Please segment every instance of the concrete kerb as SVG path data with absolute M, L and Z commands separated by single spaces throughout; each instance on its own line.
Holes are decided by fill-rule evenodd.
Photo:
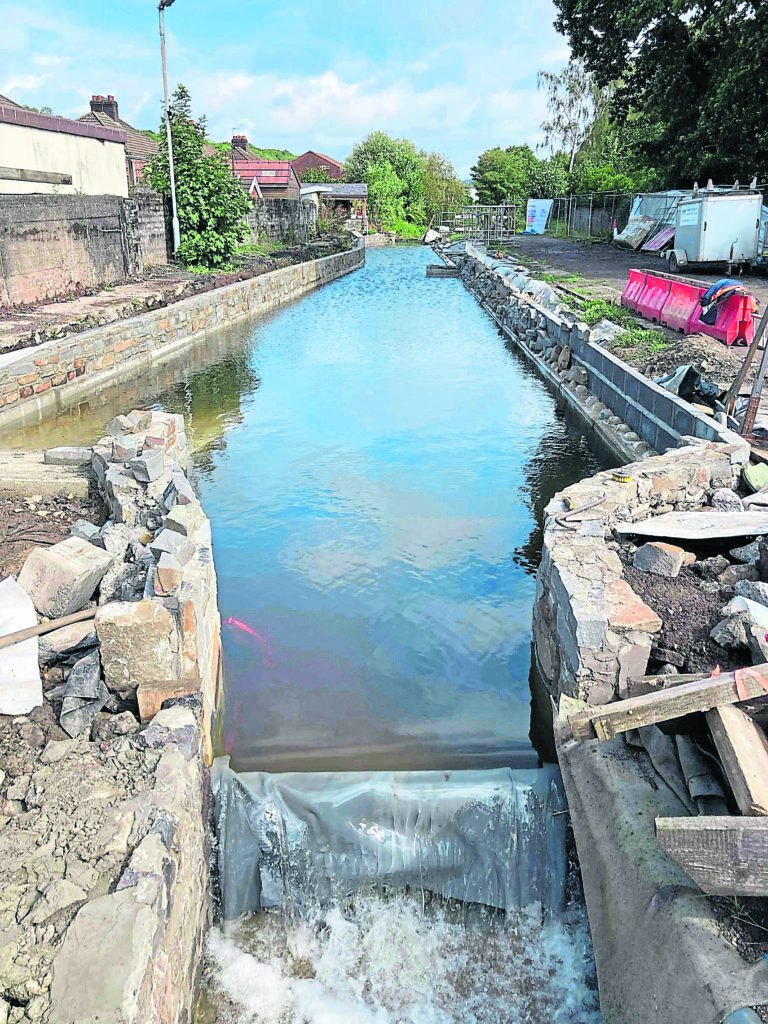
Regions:
M 35 347 L 0 355 L 0 431 L 41 420 L 76 404 L 93 392 L 113 381 L 134 379 L 144 366 L 164 361 L 207 331 L 285 305 L 314 288 L 360 268 L 365 263 L 365 246 L 360 240 L 348 251 L 282 268 L 253 278 L 181 300 L 176 303 L 63 339 L 53 339 Z

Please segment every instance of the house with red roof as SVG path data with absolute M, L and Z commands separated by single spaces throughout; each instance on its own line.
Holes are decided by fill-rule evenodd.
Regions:
M 313 150 L 309 150 L 292 161 L 293 166 L 299 178 L 302 179 L 302 173 L 311 168 L 324 170 L 328 175 L 331 180 L 340 179 L 343 175 L 343 167 L 341 163 L 327 155 Z

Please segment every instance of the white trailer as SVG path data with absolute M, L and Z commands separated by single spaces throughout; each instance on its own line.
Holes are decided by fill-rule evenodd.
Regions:
M 724 193 L 704 192 L 689 198 L 681 199 L 677 207 L 674 246 L 669 255 L 669 268 L 673 273 L 686 264 L 727 263 L 729 273 L 734 266 L 755 264 L 762 255 L 760 248 L 761 219 L 763 196 L 758 192 Z

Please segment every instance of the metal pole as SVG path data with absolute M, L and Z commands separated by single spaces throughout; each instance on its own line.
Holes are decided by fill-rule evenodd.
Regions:
M 178 250 L 180 243 L 180 233 L 177 206 L 173 154 L 172 137 L 166 62 L 166 53 L 164 23 L 164 8 L 170 5 L 174 0 L 161 0 L 158 8 L 159 12 L 159 27 L 160 33 L 165 111 L 170 181 L 171 190 L 173 249 L 174 255 Z

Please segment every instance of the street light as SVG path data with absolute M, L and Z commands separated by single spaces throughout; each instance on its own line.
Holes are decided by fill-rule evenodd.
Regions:
M 177 253 L 180 243 L 180 235 L 176 196 L 172 141 L 166 62 L 166 54 L 164 24 L 164 10 L 172 5 L 175 0 L 160 0 L 158 8 L 159 12 L 159 28 L 160 32 L 165 110 L 170 182 L 171 190 L 172 214 L 173 253 Z

